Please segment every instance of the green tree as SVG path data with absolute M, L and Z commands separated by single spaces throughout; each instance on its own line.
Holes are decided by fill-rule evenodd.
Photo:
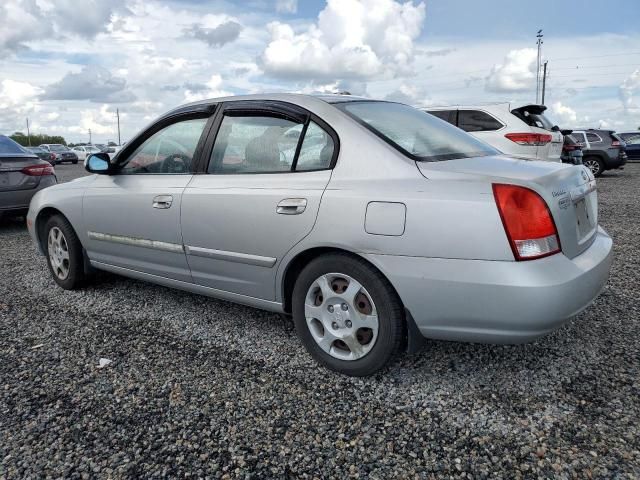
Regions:
M 44 134 L 30 134 L 30 144 L 33 146 L 37 146 L 41 144 L 62 144 L 66 145 L 66 140 L 61 136 L 52 135 Z M 16 132 L 9 137 L 18 143 L 23 146 L 29 146 L 29 137 L 22 132 Z

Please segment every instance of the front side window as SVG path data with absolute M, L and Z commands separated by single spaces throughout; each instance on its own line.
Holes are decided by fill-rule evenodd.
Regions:
M 337 104 L 336 107 L 341 109 L 406 155 L 416 160 L 425 161 L 438 161 L 500 154 L 497 150 L 451 125 L 442 122 L 425 112 L 402 104 L 377 101 L 353 101 Z
M 503 125 L 497 120 L 486 112 L 475 110 L 460 110 L 458 113 L 458 127 L 467 132 L 494 131 L 503 127 Z
M 192 172 L 193 157 L 201 135 L 208 119 L 198 119 L 184 120 L 168 126 L 151 136 L 132 153 L 122 165 L 121 173 L 128 174 L 183 174 Z

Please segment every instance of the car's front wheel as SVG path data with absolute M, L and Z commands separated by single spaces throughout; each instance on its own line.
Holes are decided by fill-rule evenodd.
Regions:
M 316 258 L 306 266 L 300 274 L 294 287 L 292 300 L 293 318 L 299 338 L 314 358 L 326 367 L 344 374 L 355 376 L 371 375 L 384 367 L 399 349 L 404 335 L 404 318 L 402 304 L 395 291 L 386 278 L 365 261 L 345 254 L 331 254 Z
M 70 290 L 81 287 L 85 283 L 84 262 L 81 243 L 67 219 L 60 215 L 54 215 L 47 222 L 45 227 L 46 243 L 46 254 L 48 267 L 55 282 L 64 289 Z
M 583 165 L 590 169 L 594 176 L 595 177 L 599 177 L 603 173 L 604 169 L 604 163 L 600 159 L 596 157 L 591 156 L 583 159 Z

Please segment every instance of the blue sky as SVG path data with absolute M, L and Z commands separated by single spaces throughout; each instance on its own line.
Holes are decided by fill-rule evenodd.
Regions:
M 544 29 L 543 59 L 549 62 L 547 98 L 548 115 L 561 126 L 604 126 L 620 131 L 640 127 L 640 1 L 616 0 L 605 3 L 540 0 L 536 2 L 451 0 L 415 1 L 373 0 L 248 0 L 244 1 L 76 0 L 5 0 L 0 6 L 0 133 L 21 130 L 27 116 L 36 131 L 61 134 L 70 141 L 84 141 L 90 127 L 97 141 L 114 139 L 116 109 L 120 109 L 125 139 L 162 112 L 187 101 L 216 96 L 269 91 L 324 92 L 340 90 L 422 106 L 495 102 L 530 103 L 535 100 L 535 32 Z

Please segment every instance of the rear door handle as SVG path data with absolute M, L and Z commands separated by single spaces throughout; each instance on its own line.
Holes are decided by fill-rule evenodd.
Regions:
M 300 214 L 305 211 L 307 204 L 307 199 L 303 198 L 287 198 L 289 199 L 284 199 L 278 203 L 276 210 L 277 214 L 292 215 Z
M 153 208 L 162 209 L 166 209 L 170 208 L 172 204 L 173 198 L 171 195 L 159 195 L 153 198 Z

